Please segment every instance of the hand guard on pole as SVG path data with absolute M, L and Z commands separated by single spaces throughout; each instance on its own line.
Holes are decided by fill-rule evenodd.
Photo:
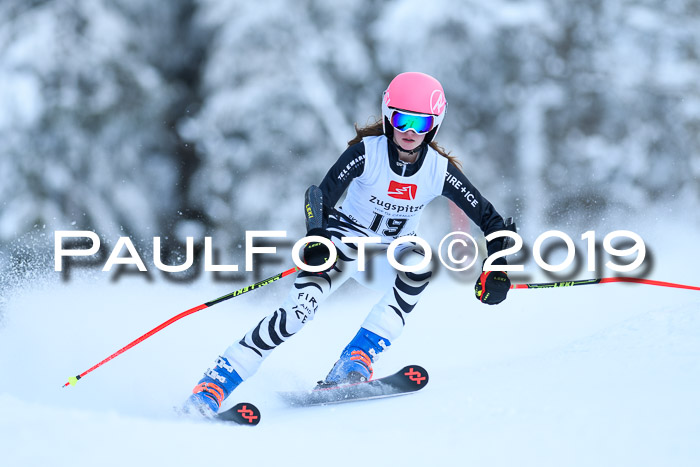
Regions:
M 506 272 L 502 271 L 483 271 L 477 280 L 475 286 L 475 295 L 477 299 L 483 303 L 491 305 L 498 304 L 505 300 L 511 287 L 511 283 Z M 511 216 L 504 221 L 505 229 L 511 231 L 518 232 Z M 504 250 L 510 247 L 512 239 L 509 237 L 503 237 L 502 244 L 498 251 Z M 493 263 L 494 265 L 501 264 L 506 264 L 506 259 L 502 257 L 496 259 Z
M 508 292 L 511 286 L 510 280 L 505 272 L 499 271 L 484 271 L 479 277 L 475 286 L 475 293 L 477 298 L 483 303 L 491 305 L 498 304 L 505 300 Z
M 330 252 L 327 246 L 319 242 L 311 242 L 304 245 L 303 254 L 304 263 L 310 266 L 319 266 L 327 262 L 330 256 Z M 326 230 L 319 229 L 315 229 L 307 233 L 307 236 L 316 235 L 330 239 L 330 236 Z M 334 264 L 332 264 L 322 273 L 333 268 Z
M 305 196 L 305 208 L 307 236 L 320 236 L 330 240 L 331 236 L 326 229 L 326 220 L 323 205 L 323 194 L 319 187 L 312 185 L 307 189 Z M 313 266 L 318 266 L 327 262 L 330 254 L 329 248 L 319 242 L 311 242 L 306 244 L 303 250 L 303 258 L 306 265 Z M 333 268 L 333 263 L 326 271 Z

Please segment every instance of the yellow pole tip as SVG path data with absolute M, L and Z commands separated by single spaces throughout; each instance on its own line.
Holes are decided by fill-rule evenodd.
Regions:
M 68 378 L 68 381 L 71 386 L 75 386 L 78 380 L 75 376 Z

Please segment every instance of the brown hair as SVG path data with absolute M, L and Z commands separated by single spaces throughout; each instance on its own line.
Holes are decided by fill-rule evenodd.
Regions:
M 364 127 L 359 127 L 355 123 L 356 136 L 348 142 L 348 146 L 361 142 L 364 137 L 371 136 L 377 136 L 384 135 L 383 125 L 381 119 Z M 436 141 L 431 141 L 428 145 L 442 156 L 448 159 L 449 163 L 461 170 L 461 162 L 454 156 L 453 156 L 442 147 L 438 145 Z

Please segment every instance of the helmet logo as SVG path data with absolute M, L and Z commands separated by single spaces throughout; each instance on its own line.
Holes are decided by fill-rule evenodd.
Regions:
M 432 92 L 430 99 L 430 108 L 434 115 L 440 115 L 443 111 L 446 104 L 446 100 L 445 99 L 442 90 L 437 89 Z
M 388 106 L 390 99 L 388 90 L 384 92 L 384 103 Z

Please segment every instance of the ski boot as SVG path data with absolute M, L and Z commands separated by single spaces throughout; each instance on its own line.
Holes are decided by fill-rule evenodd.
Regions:
M 380 353 L 390 346 L 390 342 L 378 335 L 362 327 L 357 334 L 341 353 L 340 359 L 336 362 L 324 381 L 318 381 L 317 388 L 324 388 L 367 381 L 371 379 L 373 375 L 373 370 L 372 365 Z
M 184 413 L 199 413 L 205 417 L 209 418 L 213 418 L 226 398 L 243 380 L 230 364 L 227 359 L 223 357 L 218 357 L 215 368 L 207 370 L 185 403 L 183 409 Z

